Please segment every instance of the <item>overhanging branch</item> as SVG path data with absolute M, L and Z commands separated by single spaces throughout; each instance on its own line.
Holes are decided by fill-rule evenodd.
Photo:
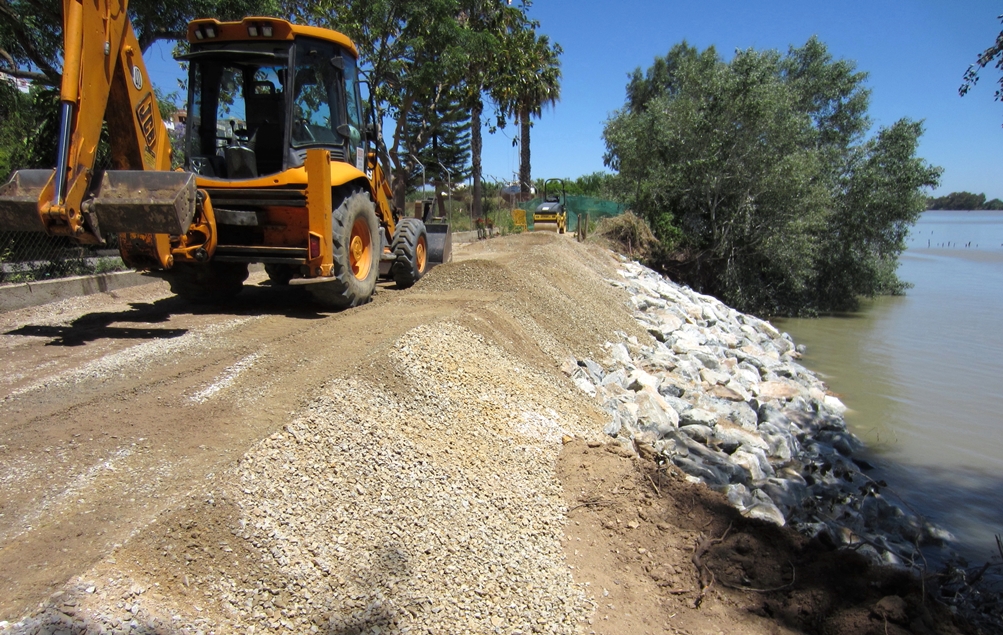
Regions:
M 54 86 L 58 85 L 58 82 L 54 81 L 49 77 L 42 73 L 27 71 L 22 71 L 14 69 L 0 69 L 0 71 L 10 76 L 20 79 L 25 79 L 42 84 Z
M 7 23 L 7 27 L 13 32 L 15 39 L 22 48 L 29 59 L 45 76 L 48 83 L 55 85 L 59 83 L 61 78 L 60 72 L 56 70 L 35 46 L 31 38 L 25 30 L 21 17 L 15 13 L 6 0 L 0 0 L 0 14 L 6 19 L 2 21 Z

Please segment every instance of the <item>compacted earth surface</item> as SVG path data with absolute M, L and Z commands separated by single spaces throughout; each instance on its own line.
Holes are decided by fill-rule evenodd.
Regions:
M 438 267 L 407 291 L 383 287 L 367 306 L 341 312 L 324 312 L 293 288 L 273 287 L 258 273 L 232 304 L 196 307 L 170 295 L 163 282 L 0 314 L 0 633 L 11 633 L 511 633 L 916 633 L 975 633 L 901 568 L 875 567 L 862 554 L 739 513 L 725 498 L 647 447 L 607 436 L 611 415 L 570 376 L 567 359 L 608 361 L 616 345 L 646 346 L 655 340 L 636 319 L 613 252 L 553 234 L 526 234 L 460 246 L 452 263 Z

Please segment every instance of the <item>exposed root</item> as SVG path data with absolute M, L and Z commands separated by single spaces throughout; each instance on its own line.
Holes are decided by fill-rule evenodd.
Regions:
M 707 591 L 715 583 L 715 578 L 714 574 L 701 559 L 711 547 L 722 542 L 726 538 L 732 527 L 730 523 L 728 527 L 719 538 L 713 539 L 706 536 L 702 533 L 698 536 L 691 560 L 695 567 L 697 572 L 697 576 L 700 587 L 700 592 L 694 602 L 694 608 L 699 608 L 702 603 Z
M 611 501 L 596 497 L 579 499 L 579 504 L 572 507 L 568 510 L 568 514 L 580 508 L 603 508 L 613 505 L 612 501 Z
M 656 495 L 660 497 L 661 495 L 660 491 L 658 487 L 650 476 L 651 475 L 646 475 L 646 477 L 649 482 L 653 488 L 656 494 Z
M 725 587 L 735 590 L 759 593 L 770 593 L 783 590 L 790 588 L 795 584 L 796 578 L 796 570 L 794 564 L 788 561 L 792 571 L 791 581 L 783 585 L 777 587 L 764 589 L 739 585 L 735 585 L 723 580 L 720 581 L 720 584 Z

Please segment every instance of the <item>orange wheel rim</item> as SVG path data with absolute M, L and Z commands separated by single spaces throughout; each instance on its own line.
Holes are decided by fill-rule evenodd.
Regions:
M 349 247 L 349 262 L 354 276 L 358 279 L 363 280 L 367 278 L 372 266 L 372 236 L 369 226 L 364 217 L 358 217 L 353 224 Z
M 423 235 L 419 240 L 416 246 L 416 263 L 418 272 L 424 272 L 426 267 L 427 259 L 427 254 L 426 239 Z

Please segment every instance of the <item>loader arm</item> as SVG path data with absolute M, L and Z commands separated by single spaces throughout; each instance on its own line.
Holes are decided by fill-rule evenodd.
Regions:
M 51 235 L 70 237 L 83 244 L 104 243 L 103 235 L 112 232 L 146 234 L 162 232 L 176 235 L 185 233 L 194 213 L 196 192 L 193 176 L 185 173 L 170 173 L 171 151 L 169 140 L 133 29 L 127 15 L 127 0 L 63 0 L 64 63 L 61 88 L 59 137 L 55 171 L 18 171 L 7 185 L 0 187 L 0 229 L 42 230 Z M 102 127 L 107 120 L 113 171 L 101 175 L 93 169 Z M 166 242 L 166 236 L 146 239 L 153 242 Z M 167 245 L 157 250 L 166 253 Z

